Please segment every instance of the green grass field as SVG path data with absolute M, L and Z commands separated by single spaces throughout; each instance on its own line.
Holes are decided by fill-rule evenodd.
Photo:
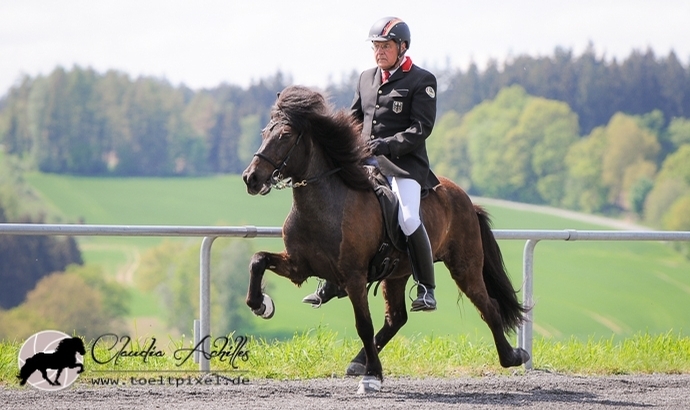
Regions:
M 642 332 L 662 334 L 672 331 L 687 336 L 690 332 L 690 262 L 665 244 L 652 242 L 565 242 L 543 241 L 535 248 L 535 334 L 558 340 L 568 340 L 573 336 L 583 341 L 591 337 L 624 338 Z M 249 197 L 239 176 L 152 179 L 146 178 L 85 178 L 39 174 L 30 174 L 27 179 L 53 208 L 63 215 L 61 222 L 73 223 L 80 220 L 89 224 L 158 225 L 239 225 L 280 226 L 290 208 L 290 191 L 274 192 L 265 197 Z M 266 278 L 275 287 L 272 295 L 278 310 L 271 321 L 256 319 L 265 335 L 290 335 L 321 326 L 333 330 L 343 337 L 356 337 L 351 306 L 346 300 L 334 301 L 317 310 L 301 303 L 301 298 L 315 288 L 317 281 L 312 279 L 300 289 L 283 279 L 269 273 Z M 439 311 L 411 314 L 402 334 L 414 337 L 428 335 L 467 335 L 474 339 L 490 340 L 490 333 L 469 301 L 460 296 L 444 267 L 437 263 Z M 161 242 L 164 238 L 78 237 L 86 262 L 101 264 L 107 273 L 115 273 L 125 265 L 134 263 L 142 251 Z M 494 220 L 494 227 L 502 229 L 609 229 L 557 217 L 487 205 Z M 520 287 L 524 241 L 499 241 L 515 287 Z M 133 320 L 156 313 L 157 302 L 149 296 L 135 292 L 132 306 Z M 281 239 L 252 239 L 255 249 L 281 250 Z M 382 323 L 382 299 L 369 294 L 376 327 Z
M 555 373 L 583 375 L 657 374 L 677 374 L 690 372 L 690 338 L 667 333 L 657 335 L 637 334 L 620 341 L 608 339 L 556 341 L 538 338 L 534 341 L 533 368 Z M 440 337 L 421 336 L 415 337 L 395 337 L 380 355 L 386 377 L 483 377 L 489 375 L 512 375 L 524 373 L 520 368 L 503 369 L 499 364 L 494 347 L 490 342 L 476 343 L 466 335 L 451 335 Z M 251 379 L 292 379 L 329 378 L 342 373 L 361 346 L 359 340 L 344 338 L 332 331 L 319 329 L 306 333 L 298 334 L 288 340 L 278 341 L 250 338 L 245 348 L 248 352 L 248 361 L 237 360 L 236 364 Z M 165 357 L 149 357 L 144 364 L 139 358 L 125 358 L 119 363 L 96 364 L 89 351 L 96 351 L 96 357 L 111 357 L 112 353 L 103 345 L 88 345 L 84 361 L 85 372 L 78 380 L 86 387 L 95 387 L 88 381 L 103 376 L 103 371 L 132 377 L 156 377 L 156 372 L 162 373 L 174 369 L 184 373 L 175 373 L 173 377 L 185 377 L 185 372 L 194 376 L 198 366 L 189 360 L 180 365 L 172 353 L 177 349 L 191 346 L 187 340 L 158 340 L 158 350 L 166 352 Z M 17 357 L 21 346 L 20 342 L 0 342 L 0 385 L 17 386 Z M 217 357 L 211 360 L 211 370 L 233 371 L 228 359 L 221 360 Z M 424 360 L 420 360 L 419 351 L 424 351 Z

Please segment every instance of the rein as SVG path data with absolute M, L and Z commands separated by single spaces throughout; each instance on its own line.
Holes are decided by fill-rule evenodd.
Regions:
M 336 168 L 315 177 L 305 179 L 298 182 L 293 182 L 291 177 L 284 178 L 281 171 L 286 167 L 292 153 L 302 139 L 303 133 L 300 132 L 295 142 L 288 152 L 280 165 L 279 165 L 267 156 L 260 152 L 257 152 L 253 155 L 258 158 L 266 161 L 274 167 L 274 171 L 271 175 L 269 182 L 272 189 L 281 190 L 287 188 L 299 188 L 315 182 L 322 178 L 329 176 L 341 170 L 341 168 Z M 280 122 L 272 121 L 268 126 L 270 131 Z

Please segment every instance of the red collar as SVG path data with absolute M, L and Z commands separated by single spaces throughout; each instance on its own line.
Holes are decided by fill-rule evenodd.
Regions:
M 400 67 L 401 68 L 403 72 L 409 72 L 413 65 L 413 63 L 410 57 L 406 56 L 405 55 L 404 60 Z

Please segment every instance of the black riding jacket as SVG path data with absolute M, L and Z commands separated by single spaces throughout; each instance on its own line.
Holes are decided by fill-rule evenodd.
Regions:
M 432 188 L 440 183 L 430 169 L 425 140 L 431 134 L 436 118 L 436 100 L 437 80 L 433 74 L 413 64 L 407 57 L 405 62 L 394 72 L 386 83 L 381 84 L 381 69 L 377 67 L 364 71 L 360 76 L 354 99 L 351 106 L 351 114 L 362 123 L 362 135 L 368 139 L 382 138 L 390 148 L 390 154 L 376 156 L 380 167 L 384 175 L 410 178 L 414 179 L 424 188 Z

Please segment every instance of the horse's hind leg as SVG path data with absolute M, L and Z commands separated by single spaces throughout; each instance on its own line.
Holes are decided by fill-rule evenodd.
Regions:
M 59 381 L 59 378 L 64 368 L 59 368 L 57 371 L 57 373 L 55 379 L 55 384 L 53 384 L 58 386 L 61 385 Z
M 405 303 L 405 294 L 404 290 L 408 277 L 403 278 L 391 279 L 384 280 L 381 286 L 383 297 L 386 302 L 384 323 L 382 327 L 375 336 L 375 346 L 379 353 L 386 345 L 404 325 L 407 320 L 407 313 Z M 366 351 L 362 348 L 349 365 L 345 373 L 350 376 L 358 376 L 366 374 Z
M 468 297 L 478 310 L 482 318 L 487 324 L 491 331 L 498 354 L 500 363 L 504 367 L 519 366 L 526 362 L 529 358 L 526 352 L 521 349 L 514 349 L 505 337 L 503 320 L 501 316 L 498 302 L 489 296 L 483 277 L 482 266 L 483 258 L 474 258 L 461 261 L 454 257 L 445 263 L 456 283 L 462 291 Z
M 47 374 L 47 369 L 40 369 L 41 374 L 44 380 L 46 380 L 51 386 L 59 385 L 59 383 L 56 384 L 56 383 L 50 380 Z M 57 382 L 57 377 L 56 380 Z

